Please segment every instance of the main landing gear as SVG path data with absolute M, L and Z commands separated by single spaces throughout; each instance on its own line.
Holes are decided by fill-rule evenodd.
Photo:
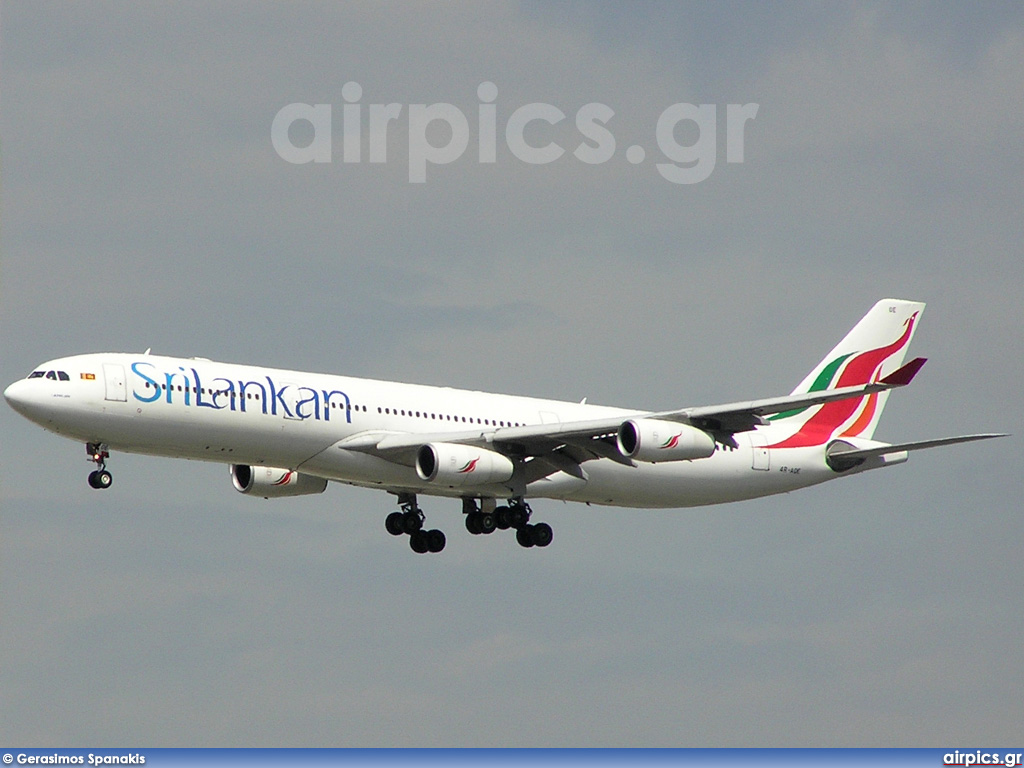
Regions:
M 399 494 L 399 502 L 400 510 L 390 513 L 385 520 L 385 526 L 388 532 L 394 536 L 408 535 L 411 549 L 418 554 L 429 553 L 437 553 L 443 550 L 446 544 L 446 538 L 443 532 L 436 529 L 423 531 L 425 515 L 417 505 L 415 494 Z
M 495 506 L 491 512 L 480 508 L 473 499 L 464 499 L 464 511 L 466 515 L 466 529 L 474 535 L 488 535 L 497 529 L 506 530 L 510 528 L 515 529 L 517 542 L 524 548 L 535 547 L 546 547 L 551 543 L 553 536 L 552 528 L 547 523 L 529 524 L 532 510 L 522 498 L 513 498 L 508 505 Z
M 463 499 L 463 511 L 466 516 L 465 524 L 468 531 L 474 535 L 489 534 L 497 530 L 515 529 L 517 542 L 524 548 L 549 546 L 553 537 L 551 526 L 545 523 L 530 524 L 531 508 L 520 496 L 509 501 L 508 505 L 495 506 L 494 499 L 484 499 L 482 506 L 476 499 L 468 498 Z M 385 520 L 385 528 L 393 536 L 409 535 L 410 548 L 418 554 L 442 552 L 446 544 L 445 534 L 438 529 L 424 530 L 425 515 L 418 506 L 415 494 L 398 494 L 399 509 L 389 514 Z
M 86 452 L 89 454 L 90 460 L 96 464 L 97 469 L 88 475 L 88 482 L 90 486 L 95 489 L 108 489 L 112 483 L 112 475 L 105 467 L 105 462 L 109 455 L 106 444 L 100 443 L 86 443 Z

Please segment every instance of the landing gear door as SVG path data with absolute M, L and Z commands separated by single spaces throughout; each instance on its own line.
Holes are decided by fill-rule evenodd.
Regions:
M 752 469 L 757 470 L 768 471 L 770 468 L 770 453 L 765 436 L 755 432 L 749 432 L 750 441 L 752 449 Z
M 126 402 L 126 381 L 124 369 L 122 365 L 104 363 L 103 367 L 105 383 L 105 399 L 109 401 L 115 401 Z

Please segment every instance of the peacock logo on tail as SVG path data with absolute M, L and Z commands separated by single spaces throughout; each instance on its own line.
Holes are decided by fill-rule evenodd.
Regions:
M 842 432 L 842 436 L 857 436 L 864 432 L 871 423 L 878 406 L 878 393 L 873 393 L 864 397 L 830 402 L 823 405 L 792 436 L 767 447 L 772 448 L 792 448 L 822 445 L 834 437 L 839 430 L 860 410 L 854 421 Z M 904 323 L 904 330 L 900 337 L 890 344 L 864 352 L 841 355 L 828 363 L 812 384 L 808 391 L 812 392 L 835 388 L 864 385 L 877 381 L 882 367 L 889 358 L 904 348 L 911 337 L 918 312 L 914 312 Z M 810 406 L 777 414 L 768 420 L 774 423 L 796 416 L 808 410 Z

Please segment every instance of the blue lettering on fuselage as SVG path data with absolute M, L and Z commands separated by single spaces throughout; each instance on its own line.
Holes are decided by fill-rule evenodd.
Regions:
M 203 396 L 205 394 L 201 379 L 195 368 L 192 368 L 193 375 L 196 383 L 196 405 L 200 407 L 217 409 L 219 407 L 213 403 L 208 401 L 204 401 Z
M 212 400 L 214 407 L 221 409 L 227 407 L 234 412 L 235 408 L 235 389 L 234 382 L 223 377 L 219 377 L 212 380 L 212 384 L 217 385 L 219 381 L 224 386 L 215 386 L 213 391 Z M 218 399 L 222 397 L 228 402 L 222 403 L 218 403 Z
M 338 390 L 333 390 L 329 392 L 326 390 L 322 390 L 323 398 L 324 420 L 329 420 L 330 410 L 332 403 L 331 398 L 336 395 L 340 397 L 342 401 L 339 406 L 345 414 L 347 423 L 351 423 L 351 406 L 349 398 L 347 394 Z
M 270 389 L 271 415 L 277 415 L 277 407 L 279 402 L 286 418 L 294 416 L 283 398 L 284 393 L 288 388 L 288 384 L 278 389 L 274 382 L 270 376 L 266 376 L 267 381 Z
M 168 404 L 180 403 L 184 406 L 246 412 L 246 400 L 258 399 L 263 415 L 281 416 L 304 421 L 308 419 L 329 421 L 332 405 L 344 413 L 346 422 L 352 423 L 350 397 L 341 390 L 318 390 L 310 387 L 291 384 L 279 385 L 269 374 L 263 377 L 267 382 L 235 380 L 220 376 L 210 379 L 208 388 L 196 368 L 187 370 L 179 366 L 176 372 L 158 371 L 156 365 L 147 361 L 138 361 L 131 364 L 131 371 L 137 378 L 133 383 L 132 395 L 138 402 L 155 403 L 162 398 Z M 289 389 L 295 389 L 295 397 L 290 397 Z
M 140 395 L 133 387 L 133 396 L 138 400 L 142 402 L 153 402 L 160 397 L 160 390 L 155 379 L 149 377 L 140 370 L 140 366 L 148 366 L 151 368 L 155 368 L 154 364 L 142 362 L 136 362 L 131 365 L 131 370 L 154 390 L 152 396 L 146 396 Z
M 311 417 L 320 418 L 319 409 L 319 393 L 315 390 L 304 386 L 298 388 L 300 395 L 307 395 L 302 399 L 298 400 L 295 405 L 295 413 L 297 418 L 304 419 Z M 312 405 L 312 412 L 308 413 L 303 412 L 304 406 Z
M 187 377 L 182 374 L 176 373 L 165 373 L 165 377 L 166 383 L 165 387 L 166 395 L 166 402 L 171 404 L 175 384 L 174 382 L 177 376 L 182 376 L 184 380 L 184 385 L 180 385 L 184 394 L 184 401 L 185 405 L 189 405 L 189 394 L 188 390 L 190 383 Z
M 250 387 L 258 388 L 259 390 L 257 397 L 261 405 L 263 414 L 267 414 L 267 404 L 266 389 L 262 383 L 252 381 L 244 382 L 239 380 L 239 395 L 241 402 L 241 409 L 244 413 L 246 409 L 247 389 Z

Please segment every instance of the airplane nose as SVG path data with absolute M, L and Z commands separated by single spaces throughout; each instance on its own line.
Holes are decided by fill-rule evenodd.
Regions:
M 28 384 L 26 380 L 20 380 L 13 383 L 6 388 L 3 394 L 5 399 L 12 408 L 20 413 L 24 413 L 28 406 L 29 402 Z

